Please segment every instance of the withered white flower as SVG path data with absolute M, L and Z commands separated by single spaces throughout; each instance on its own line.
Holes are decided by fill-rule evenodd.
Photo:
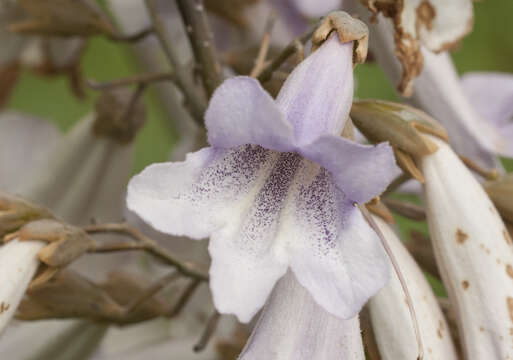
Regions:
M 254 79 L 239 77 L 228 80 L 214 93 L 206 114 L 209 141 L 212 147 L 190 154 L 185 162 L 151 165 L 129 183 L 127 206 L 159 230 L 176 235 L 185 235 L 198 239 L 210 236 L 209 252 L 212 258 L 210 282 L 216 306 L 220 312 L 236 314 L 241 321 L 248 321 L 265 302 L 275 283 L 290 267 L 300 282 L 328 312 L 344 318 L 354 317 L 368 297 L 374 294 L 388 279 L 385 255 L 376 235 L 365 222 L 353 203 L 367 201 L 382 192 L 397 172 L 390 147 L 384 143 L 375 147 L 356 144 L 338 136 L 343 128 L 352 102 L 353 84 L 352 60 L 353 44 L 342 44 L 334 35 L 297 67 L 287 80 L 275 102 Z
M 471 0 L 412 0 L 396 1 L 372 0 L 360 0 L 364 5 L 375 14 L 381 13 L 385 16 L 391 18 L 394 27 L 393 34 L 394 44 L 390 49 L 401 63 L 402 71 L 398 87 L 400 92 L 406 95 L 412 95 L 412 81 L 422 72 L 423 64 L 428 64 L 428 60 L 423 61 L 422 46 L 436 53 L 450 49 L 458 44 L 462 38 L 472 30 L 473 22 L 473 6 Z M 360 7 L 359 13 L 367 19 L 368 15 Z M 350 0 L 347 5 L 355 7 L 356 0 Z M 379 22 L 388 21 L 381 16 Z
M 293 273 L 289 272 L 278 281 L 269 298 L 246 346 L 239 358 L 241 360 L 280 360 L 284 359 L 305 360 L 317 359 L 328 360 L 365 360 L 358 317 L 346 320 L 340 319 L 327 312 L 316 303 L 308 291 L 298 281 Z
M 513 339 L 511 335 L 513 316 L 513 252 L 512 241 L 496 209 L 484 191 L 482 187 L 447 144 L 435 138 L 431 138 L 439 147 L 438 151 L 419 160 L 420 166 L 425 178 L 424 191 L 428 224 L 438 266 L 458 321 L 459 332 L 465 358 L 470 360 L 493 359 L 507 359 L 513 357 Z
M 509 94 L 507 76 L 501 77 L 501 81 L 493 82 L 497 77 L 480 78 L 484 80 L 489 79 L 486 84 L 480 83 L 480 93 L 475 92 L 478 86 L 460 79 L 449 56 L 446 52 L 437 55 L 422 45 L 419 49 L 424 58 L 424 65 L 419 75 L 411 84 L 412 93 L 410 98 L 405 100 L 428 113 L 438 120 L 447 130 L 451 144 L 457 153 L 465 156 L 484 168 L 501 167 L 496 155 L 512 156 L 513 137 L 509 136 L 507 124 L 507 114 L 501 114 L 502 119 L 498 120 L 492 113 L 496 108 L 500 108 L 507 113 L 506 105 L 498 105 L 506 102 Z M 393 83 L 398 83 L 403 73 L 401 63 L 397 60 L 394 48 L 394 30 L 390 20 L 378 15 L 379 23 L 369 23 L 370 36 L 369 46 L 377 60 Z M 368 19 L 368 15 L 363 7 L 352 4 L 354 10 Z M 492 95 L 485 98 L 491 101 L 483 101 L 485 92 Z M 466 91 L 466 87 L 475 89 Z M 492 102 L 491 98 L 500 99 Z
M 419 353 L 411 315 L 408 308 L 407 301 L 412 301 L 418 322 L 420 336 L 425 353 L 425 359 L 435 359 L 454 360 L 458 358 L 447 323 L 432 289 L 421 270 L 390 226 L 377 216 L 372 217 L 381 231 L 392 251 L 402 274 L 403 274 L 411 299 L 407 299 L 398 277 L 393 273 L 390 282 L 375 295 L 369 302 L 369 309 L 373 330 L 382 360 L 415 359 Z

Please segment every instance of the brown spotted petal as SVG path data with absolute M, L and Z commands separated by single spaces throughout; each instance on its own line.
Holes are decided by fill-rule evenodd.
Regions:
M 471 31 L 473 23 L 473 8 L 471 0 L 411 0 L 397 1 L 375 0 L 360 0 L 366 7 L 375 13 L 381 12 L 385 16 L 392 19 L 394 27 L 395 54 L 402 65 L 402 74 L 399 89 L 404 95 L 411 95 L 413 79 L 419 75 L 423 66 L 423 57 L 421 51 L 422 45 L 434 52 L 441 52 L 452 48 L 457 45 L 462 38 Z M 359 12 L 366 17 L 369 17 L 360 8 Z
M 445 319 L 434 294 L 422 271 L 413 259 L 390 226 L 377 216 L 372 217 L 385 237 L 404 276 L 418 320 L 420 334 L 427 359 L 435 359 L 454 360 L 458 359 L 454 345 Z M 397 276 L 393 274 L 389 283 L 369 301 L 369 308 L 373 330 L 380 352 L 382 360 L 415 359 L 418 353 L 418 348 L 413 325 L 403 289 Z
M 510 238 L 502 221 L 495 207 L 481 186 L 448 145 L 434 138 L 430 138 L 440 147 L 437 152 L 420 159 L 420 165 L 425 177 L 424 191 L 428 224 L 438 266 L 456 315 L 465 359 L 473 360 L 492 359 L 507 359 L 513 357 L 513 338 L 511 331 L 513 324 L 513 250 Z

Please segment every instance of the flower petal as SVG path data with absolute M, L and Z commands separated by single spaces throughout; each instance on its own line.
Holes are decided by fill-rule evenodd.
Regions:
M 0 288 L 0 305 L 2 312 L 0 318 L 0 335 L 14 315 L 23 296 L 40 263 L 36 253 L 46 244 L 38 241 L 25 241 L 21 242 L 15 239 L 0 247 L 0 282 L 2 285 Z
M 236 314 L 240 321 L 247 322 L 263 306 L 275 283 L 280 277 L 284 275 L 288 266 L 288 255 L 283 250 L 281 239 L 289 239 L 289 229 L 284 223 L 294 215 L 287 211 L 289 193 L 296 173 L 303 159 L 299 155 L 292 153 L 279 154 L 274 153 L 275 160 L 265 182 L 258 191 L 247 196 L 249 201 L 242 206 L 234 210 L 234 214 L 227 225 L 213 234 L 210 241 L 209 249 L 212 259 L 212 263 L 210 271 L 211 277 L 210 281 L 215 305 L 220 312 Z
M 361 145 L 337 136 L 326 135 L 319 138 L 314 142 L 300 149 L 300 153 L 307 158 L 320 164 L 331 172 L 337 185 L 347 196 L 350 200 L 363 203 L 382 193 L 388 185 L 399 173 L 391 147 L 386 143 L 382 143 L 375 146 Z
M 208 148 L 189 154 L 184 162 L 153 164 L 132 179 L 128 185 L 127 206 L 144 220 L 160 231 L 174 235 L 185 235 L 197 239 L 207 237 L 216 229 L 240 215 L 236 202 L 244 201 L 245 197 L 267 172 L 267 164 L 270 152 L 260 147 L 250 145 L 228 150 Z
M 229 148 L 247 144 L 261 145 L 265 148 L 282 151 L 292 151 L 294 141 L 292 128 L 270 95 L 263 89 L 258 81 L 250 77 L 240 76 L 225 81 L 214 93 L 207 109 L 205 117 L 209 143 L 213 146 L 221 148 Z
M 419 3 L 418 0 L 407 0 L 407 2 L 420 4 L 416 8 L 405 6 L 405 8 L 415 12 L 416 20 L 413 22 L 418 30 L 418 35 L 423 44 L 432 51 L 439 52 L 455 46 L 466 35 L 472 30 L 473 22 L 473 5 L 471 0 L 454 0 L 450 1 L 444 0 L 425 0 Z M 406 15 L 414 17 L 411 13 Z
M 350 110 L 353 96 L 353 68 L 352 64 L 353 48 L 353 42 L 341 44 L 335 33 L 317 50 L 297 66 L 288 78 L 277 97 L 277 104 L 293 127 L 296 141 L 299 145 L 310 143 L 322 135 L 327 134 L 337 135 L 341 133 Z
M 53 125 L 46 121 L 15 112 L 3 112 L 0 116 L 0 167 L 2 174 L 0 177 L 0 189 L 12 191 L 19 183 L 21 178 L 25 177 L 32 169 L 42 165 L 46 155 L 53 147 L 60 135 L 57 129 Z
M 309 290 L 315 301 L 331 314 L 346 319 L 354 317 L 369 297 L 375 294 L 388 280 L 388 260 L 377 236 L 365 221 L 360 213 L 336 186 L 331 175 L 321 167 L 317 173 L 310 171 L 300 172 L 304 178 L 299 181 L 300 185 L 294 200 L 295 206 L 294 222 L 290 228 L 291 267 L 300 283 Z
M 298 283 L 293 273 L 288 272 L 277 284 L 270 297 L 254 331 L 241 355 L 239 360 L 280 360 L 284 359 L 305 360 L 319 359 L 326 360 L 365 360 L 358 317 L 347 320 L 340 319 L 330 314 L 317 304 L 305 288 Z
M 386 222 L 379 217 L 372 215 L 376 224 L 380 229 L 390 248 L 404 277 L 417 318 L 422 343 L 425 349 L 429 349 L 430 359 L 454 360 L 458 359 L 447 322 L 441 310 L 437 299 L 421 268 L 417 264 L 394 231 Z M 381 356 L 382 360 L 411 359 L 416 359 L 418 354 L 418 347 L 411 316 L 408 305 L 405 301 L 405 293 L 397 274 L 393 273 L 387 285 L 382 289 L 370 300 L 368 305 L 373 331 Z
M 466 95 L 479 113 L 489 121 L 496 125 L 508 125 L 513 124 L 513 74 L 501 73 L 483 73 L 467 73 L 462 77 L 461 82 Z
M 293 3 L 298 10 L 303 16 L 315 18 L 325 15 L 331 11 L 338 9 L 342 4 L 342 0 L 319 0 L 315 1 L 309 0 L 288 0 Z

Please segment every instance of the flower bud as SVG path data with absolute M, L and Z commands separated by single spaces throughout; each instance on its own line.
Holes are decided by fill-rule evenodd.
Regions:
M 53 216 L 48 209 L 32 204 L 17 197 L 9 195 L 4 193 L 0 193 L 0 239 L 7 234 L 15 231 L 28 222 L 39 219 L 46 218 L 53 218 Z
M 26 11 L 27 19 L 12 23 L 9 27 L 10 30 L 16 32 L 43 35 L 70 36 L 90 36 L 100 34 L 112 35 L 116 32 L 113 26 L 98 10 L 95 4 L 85 0 L 19 0 L 20 6 Z
M 45 219 L 28 223 L 27 225 L 23 226 L 17 234 L 19 241 L 25 241 L 38 240 L 47 242 L 48 244 L 38 252 L 39 259 L 48 266 L 55 267 L 60 267 L 65 266 L 88 250 L 93 246 L 94 242 L 82 229 L 75 227 L 53 220 L 49 220 Z

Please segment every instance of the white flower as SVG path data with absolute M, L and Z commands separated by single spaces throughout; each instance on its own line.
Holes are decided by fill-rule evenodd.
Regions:
M 506 76 L 467 77 L 467 81 L 461 82 L 449 56 L 446 52 L 437 55 L 424 46 L 420 46 L 418 51 L 424 57 L 423 66 L 416 79 L 411 82 L 412 97 L 406 100 L 413 105 L 425 111 L 439 121 L 447 130 L 451 144 L 458 154 L 466 156 L 484 168 L 502 167 L 495 154 L 513 156 L 513 136 L 509 136 L 513 128 L 507 124 L 508 105 L 501 105 L 511 103 L 511 80 Z M 394 47 L 394 31 L 391 21 L 380 14 L 378 23 L 369 23 L 369 46 L 376 59 L 393 83 L 399 82 L 404 73 L 400 63 L 397 59 Z M 368 20 L 368 14 L 360 5 L 353 8 Z M 493 113 L 500 108 L 501 114 Z
M 425 354 L 425 359 L 433 359 L 454 360 L 458 358 L 449 330 L 447 323 L 430 286 L 421 270 L 390 226 L 377 216 L 372 217 L 381 231 L 391 249 L 405 280 L 417 318 L 422 343 Z M 375 295 L 368 303 L 374 333 L 382 360 L 415 359 L 418 354 L 418 346 L 410 314 L 403 289 L 397 275 L 393 274 L 390 282 Z
M 46 243 L 33 241 L 27 242 L 20 242 L 16 239 L 0 247 L 0 285 L 0 316 L 0 334 L 16 311 L 17 307 L 23 296 L 27 287 L 39 265 L 39 261 L 37 257 L 38 252 Z
M 457 318 L 460 336 L 465 358 L 471 360 L 494 359 L 507 359 L 513 357 L 513 339 L 511 335 L 513 320 L 513 249 L 511 239 L 496 209 L 480 185 L 447 144 L 435 138 L 431 138 L 439 147 L 438 151 L 419 160 L 420 166 L 425 178 L 424 191 L 428 224 L 438 266 Z

